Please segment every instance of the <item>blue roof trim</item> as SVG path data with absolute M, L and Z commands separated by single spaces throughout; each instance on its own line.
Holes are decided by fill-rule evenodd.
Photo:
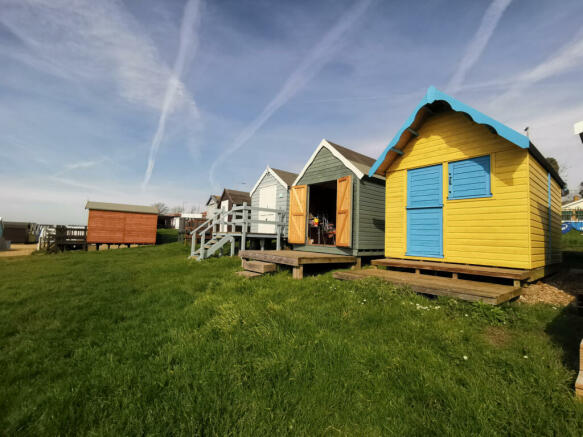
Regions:
M 456 111 L 465 113 L 471 117 L 475 123 L 487 125 L 494 129 L 498 135 L 518 146 L 524 149 L 529 149 L 530 145 L 529 139 L 525 136 L 503 124 L 480 112 L 446 94 L 438 90 L 434 86 L 430 86 L 426 94 L 386 148 L 371 168 L 369 172 L 369 177 L 372 177 L 377 170 L 384 161 L 389 151 L 397 144 L 405 130 L 411 126 L 421 108 L 436 101 L 445 101 Z

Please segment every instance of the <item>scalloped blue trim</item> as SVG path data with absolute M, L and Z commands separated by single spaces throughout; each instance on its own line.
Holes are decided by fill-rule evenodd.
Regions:
M 456 112 L 463 112 L 470 116 L 474 122 L 490 126 L 500 136 L 521 148 L 525 149 L 529 149 L 530 145 L 529 139 L 525 136 L 503 124 L 480 112 L 446 94 L 438 90 L 434 86 L 430 86 L 426 94 L 383 152 L 371 168 L 368 174 L 371 178 L 384 161 L 389 151 L 397 144 L 405 130 L 411 126 L 421 108 L 436 101 L 446 101 Z

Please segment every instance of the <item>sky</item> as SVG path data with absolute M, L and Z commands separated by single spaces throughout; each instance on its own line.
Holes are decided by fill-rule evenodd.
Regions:
M 556 158 L 572 191 L 583 179 L 583 144 L 573 132 L 573 123 L 583 120 L 583 1 L 575 0 L 547 1 L 526 0 L 397 2 L 377 0 L 246 1 L 242 0 L 0 0 L 0 218 L 44 223 L 83 224 L 87 221 L 86 200 L 140 204 L 163 202 L 172 207 L 197 208 L 225 187 L 249 192 L 267 165 L 298 173 L 323 137 L 377 158 L 431 85 L 519 131 L 529 126 L 531 140 L 544 155 Z

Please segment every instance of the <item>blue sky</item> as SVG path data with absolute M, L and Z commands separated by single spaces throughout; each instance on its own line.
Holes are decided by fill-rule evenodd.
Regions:
M 45 223 L 85 223 L 85 200 L 148 204 L 160 201 L 187 209 L 204 203 L 210 193 L 220 193 L 222 187 L 249 190 L 267 165 L 298 172 L 323 137 L 377 158 L 431 84 L 517 130 L 530 126 L 531 138 L 544 155 L 557 157 L 572 189 L 583 180 L 583 145 L 573 133 L 573 124 L 583 119 L 583 3 L 579 0 L 545 1 L 518 0 L 393 2 L 377 0 L 269 1 L 189 0 L 147 1 L 83 0 L 0 0 L 0 215 L 9 220 L 27 220 Z

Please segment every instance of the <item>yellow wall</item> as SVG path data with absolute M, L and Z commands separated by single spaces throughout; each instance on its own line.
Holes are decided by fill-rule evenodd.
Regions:
M 548 172 L 531 156 L 529 156 L 530 179 L 529 177 L 530 193 L 530 234 L 532 263 L 531 268 L 535 268 L 543 266 L 546 264 L 560 262 L 561 258 L 560 243 L 561 245 L 561 189 L 555 180 L 551 178 L 551 237 L 549 241 L 548 232 L 548 223 L 549 219 L 548 202 Z
M 450 262 L 519 268 L 531 268 L 530 249 L 530 232 L 531 214 L 529 210 L 529 152 L 492 133 L 487 127 L 476 124 L 463 114 L 452 111 L 435 115 L 428 119 L 419 130 L 419 136 L 408 144 L 403 154 L 392 163 L 387 172 L 386 191 L 386 215 L 385 256 L 416 259 L 423 258 L 406 256 L 406 170 L 414 168 L 443 163 L 443 240 L 444 258 L 426 258 Z M 447 200 L 448 186 L 447 162 L 487 155 L 491 155 L 491 191 L 493 196 L 488 198 Z

